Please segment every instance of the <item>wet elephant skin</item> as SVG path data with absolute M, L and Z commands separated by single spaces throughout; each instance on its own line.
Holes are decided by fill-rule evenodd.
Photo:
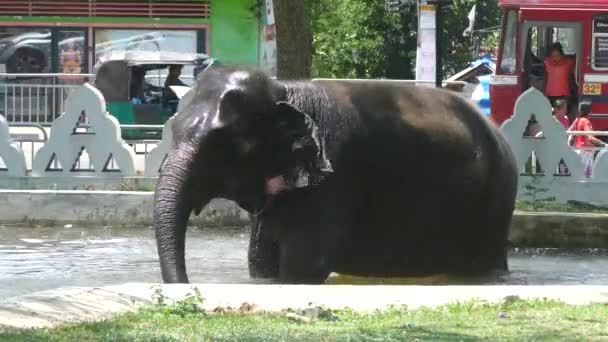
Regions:
M 289 283 L 322 283 L 330 272 L 369 276 L 404 276 L 446 273 L 473 275 L 507 270 L 507 242 L 517 186 L 517 174 L 513 154 L 497 128 L 466 100 L 446 91 L 405 85 L 388 81 L 275 81 L 258 71 L 213 65 L 199 75 L 192 102 L 177 116 L 173 127 L 175 144 L 162 167 L 155 196 L 154 223 L 163 280 L 168 283 L 187 282 L 184 243 L 188 217 L 193 212 L 197 215 L 213 197 L 230 199 L 252 214 L 253 222 L 249 250 L 249 269 L 251 277 L 274 278 Z

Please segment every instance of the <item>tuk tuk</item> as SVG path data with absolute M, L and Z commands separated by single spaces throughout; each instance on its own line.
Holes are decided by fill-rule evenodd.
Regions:
M 124 53 L 113 53 L 100 59 L 95 66 L 95 87 L 101 92 L 105 99 L 108 112 L 119 120 L 120 125 L 163 125 L 176 111 L 180 96 L 176 95 L 176 87 L 192 87 L 198 74 L 213 63 L 213 58 L 204 54 L 178 53 L 163 53 L 140 51 L 129 51 Z M 143 127 L 122 129 L 122 138 L 131 140 L 144 139 L 156 139 L 160 137 L 163 128 Z
M 501 38 L 499 47 L 496 74 L 492 77 L 490 87 L 491 109 L 491 118 L 499 125 L 512 116 L 517 98 L 531 86 L 543 91 L 546 74 L 543 61 L 548 57 L 553 44 L 558 42 L 562 46 L 566 57 L 572 59 L 575 65 L 575 69 L 570 81 L 571 94 L 568 98 L 571 119 L 576 115 L 576 105 L 583 100 L 592 102 L 592 112 L 589 117 L 595 130 L 608 130 L 608 0 L 499 0 L 503 13 Z

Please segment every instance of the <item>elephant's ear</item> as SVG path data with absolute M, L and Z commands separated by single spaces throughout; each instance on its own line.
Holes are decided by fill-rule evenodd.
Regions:
M 326 154 L 324 141 L 320 136 L 318 127 L 312 118 L 307 114 L 295 108 L 286 102 L 277 102 L 277 126 L 280 131 L 287 136 L 287 140 L 290 142 L 293 155 L 292 161 L 288 167 L 287 171 L 293 178 L 294 186 L 299 187 L 304 187 L 318 183 L 328 174 L 333 172 L 331 162 L 327 159 Z

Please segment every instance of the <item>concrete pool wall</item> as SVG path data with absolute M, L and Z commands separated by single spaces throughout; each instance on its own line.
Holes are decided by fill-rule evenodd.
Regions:
M 63 226 L 69 224 L 80 227 L 148 227 L 152 225 L 153 192 L 115 191 L 86 191 L 16 190 L 0 190 L 0 225 L 19 224 L 33 227 L 38 226 Z M 608 215 L 603 214 L 546 213 L 515 211 L 511 232 L 511 242 L 517 247 L 557 248 L 608 248 Z M 250 223 L 249 215 L 232 202 L 224 200 L 215 200 L 198 216 L 192 216 L 190 224 L 195 226 L 216 227 L 220 226 L 245 227 Z
M 132 228 L 137 227 L 147 227 L 152 226 L 153 192 L 117 191 L 90 191 L 78 190 L 74 191 L 64 190 L 57 191 L 47 190 L 0 190 L 0 224 L 22 224 L 30 226 L 63 226 L 67 224 L 84 227 L 123 226 Z M 250 223 L 248 214 L 233 203 L 225 200 L 213 200 L 198 217 L 192 216 L 190 224 L 204 226 L 245 226 Z

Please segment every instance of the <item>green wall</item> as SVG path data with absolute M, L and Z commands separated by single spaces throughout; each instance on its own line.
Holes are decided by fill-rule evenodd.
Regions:
M 211 55 L 226 63 L 249 64 L 258 64 L 259 32 L 259 20 L 257 15 L 251 11 L 252 6 L 259 2 L 256 0 L 212 0 L 211 5 Z
M 252 10 L 259 0 L 211 0 L 211 8 L 212 14 L 210 20 L 188 19 L 162 19 L 144 18 L 72 17 L 28 17 L 0 16 L 0 23 L 4 21 L 39 22 L 94 23 L 118 23 L 125 22 L 147 24 L 164 24 L 168 23 L 181 24 L 210 24 L 210 54 L 223 62 L 250 65 L 258 65 L 259 33 L 260 25 L 258 16 Z

